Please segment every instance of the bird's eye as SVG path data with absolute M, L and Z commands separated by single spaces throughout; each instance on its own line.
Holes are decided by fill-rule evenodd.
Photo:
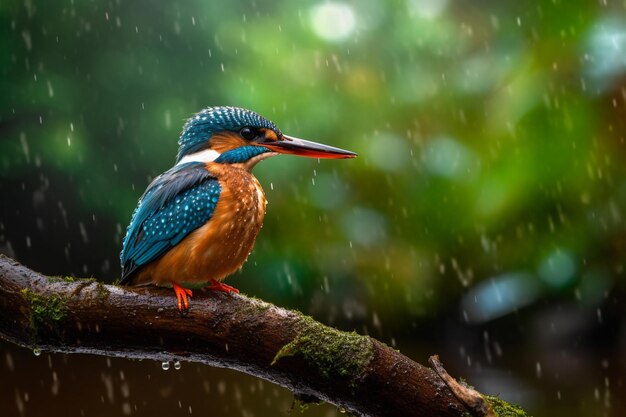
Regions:
M 240 130 L 240 134 L 243 138 L 247 140 L 251 140 L 255 138 L 257 136 L 257 132 L 253 129 L 249 127 L 245 127 Z

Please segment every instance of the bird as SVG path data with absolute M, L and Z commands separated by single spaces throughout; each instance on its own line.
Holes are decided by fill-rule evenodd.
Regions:
M 354 152 L 286 135 L 273 122 L 253 111 L 232 106 L 218 106 L 205 108 L 187 120 L 177 141 L 179 146 L 174 166 L 158 176 L 148 185 L 133 213 L 124 238 L 120 258 L 122 270 L 120 285 L 138 286 L 151 285 L 172 287 L 176 296 L 178 309 L 182 315 L 187 314 L 192 290 L 202 288 L 229 293 L 240 293 L 235 287 L 223 283 L 224 279 L 242 267 L 252 249 L 263 222 L 267 201 L 262 187 L 251 171 L 257 163 L 272 156 L 286 154 L 315 158 L 339 159 L 357 157 Z

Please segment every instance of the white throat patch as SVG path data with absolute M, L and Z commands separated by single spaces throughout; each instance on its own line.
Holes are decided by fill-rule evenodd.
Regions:
M 193 162 L 205 162 L 203 163 L 211 162 L 218 158 L 222 154 L 212 149 L 207 149 L 185 156 L 175 165 L 179 165 L 184 163 Z
M 272 156 L 278 155 L 280 153 L 272 152 L 267 152 L 258 155 L 250 159 L 245 163 L 243 164 L 245 168 L 249 171 L 251 171 L 254 166 L 259 162 Z

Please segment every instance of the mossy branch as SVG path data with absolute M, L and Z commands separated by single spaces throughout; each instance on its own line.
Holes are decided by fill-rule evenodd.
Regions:
M 300 398 L 325 400 L 358 415 L 381 416 L 525 416 L 523 411 L 497 398 L 485 396 L 453 380 L 437 361 L 436 372 L 413 361 L 372 338 L 327 327 L 300 313 L 244 296 L 210 292 L 194 294 L 192 308 L 187 316 L 181 317 L 176 308 L 171 291 L 154 287 L 130 288 L 104 285 L 93 280 L 66 279 L 43 276 L 0 254 L 0 337 L 25 347 L 60 352 L 88 353 L 131 358 L 190 361 L 234 369 L 274 382 L 291 390 Z

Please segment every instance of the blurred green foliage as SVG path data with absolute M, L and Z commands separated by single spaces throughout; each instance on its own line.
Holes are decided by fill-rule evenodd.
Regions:
M 595 2 L 448 2 L 444 0 L 374 1 L 356 2 L 155 2 L 3 2 L 0 6 L 0 91 L 0 170 L 4 191 L 3 237 L 18 257 L 28 249 L 10 239 L 20 235 L 19 211 L 13 206 L 34 204 L 32 185 L 43 184 L 42 199 L 53 211 L 60 201 L 73 208 L 65 215 L 66 229 L 88 228 L 93 219 L 110 219 L 116 230 L 97 229 L 85 249 L 77 242 L 65 249 L 76 258 L 82 249 L 110 260 L 103 272 L 92 266 L 82 272 L 112 279 L 117 276 L 116 255 L 132 209 L 150 179 L 173 164 L 178 134 L 186 117 L 208 105 L 233 105 L 250 108 L 273 120 L 289 134 L 354 150 L 361 155 L 354 161 L 315 161 L 286 157 L 270 159 L 255 170 L 270 200 L 265 226 L 252 257 L 232 283 L 247 292 L 291 306 L 309 309 L 317 293 L 325 292 L 328 305 L 350 298 L 364 310 L 409 317 L 435 314 L 480 281 L 519 271 L 546 297 L 592 297 L 618 285 L 622 290 L 625 189 L 624 127 L 626 24 L 623 5 L 602 5 Z M 45 195 L 51 182 L 59 184 L 63 195 Z M 64 245 L 62 235 L 47 241 L 48 245 Z M 585 276 L 603 276 L 587 283 Z M 48 220 L 42 218 L 42 237 Z
M 435 340 L 474 375 L 496 383 L 493 393 L 504 392 L 502 379 L 480 373 L 489 366 L 519 370 L 529 384 L 546 384 L 519 400 L 526 404 L 559 401 L 566 415 L 592 415 L 602 406 L 619 414 L 619 395 L 609 395 L 617 384 L 606 372 L 621 373 L 611 352 L 624 345 L 624 272 L 626 185 L 626 10 L 623 2 L 394 0 L 332 1 L 54 1 L 7 1 L 0 2 L 0 250 L 45 273 L 88 275 L 111 281 L 119 276 L 118 253 L 133 207 L 151 179 L 173 165 L 178 135 L 185 119 L 208 105 L 231 105 L 249 108 L 273 120 L 285 133 L 359 152 L 357 160 L 319 161 L 286 156 L 273 158 L 255 168 L 269 201 L 266 221 L 250 260 L 228 282 L 247 293 L 284 306 L 298 308 L 325 322 L 377 335 L 395 346 L 394 334 L 419 343 Z M 514 395 L 527 393 L 518 380 L 508 383 Z M 576 384 L 576 401 L 567 400 L 568 384 Z

